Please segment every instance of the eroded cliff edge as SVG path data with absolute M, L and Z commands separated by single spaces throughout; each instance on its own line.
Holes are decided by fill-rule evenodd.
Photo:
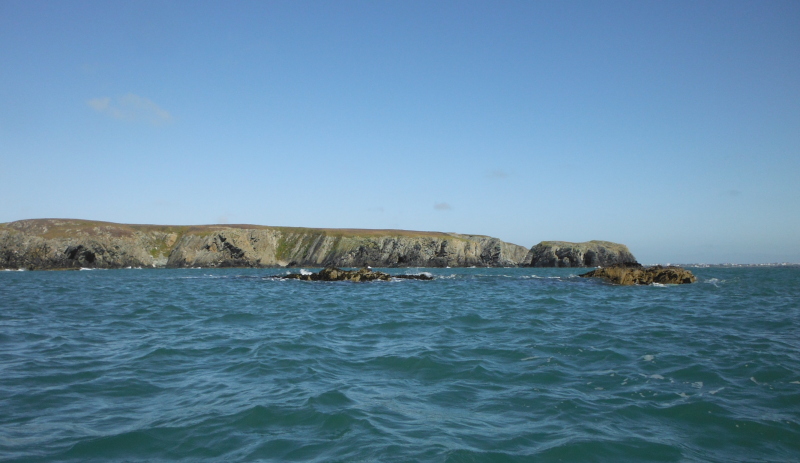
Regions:
M 517 266 L 529 252 L 527 248 L 485 236 L 399 230 L 372 230 L 316 229 L 246 225 L 171 226 L 149 225 L 133 225 L 70 219 L 36 219 L 0 224 L 0 268 L 43 269 L 150 267 L 276 267 L 299 266 L 322 267 L 328 266 L 349 267 L 373 266 L 378 267 Z

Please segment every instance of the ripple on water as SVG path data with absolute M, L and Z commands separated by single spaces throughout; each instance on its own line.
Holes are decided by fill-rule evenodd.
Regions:
M 696 268 L 701 283 L 679 287 L 617 287 L 573 277 L 570 269 L 429 269 L 438 279 L 372 285 L 290 282 L 262 278 L 275 272 L 254 269 L 75 272 L 2 272 L 0 288 L 0 441 L 0 454 L 10 461 L 324 460 L 328 461 L 796 461 L 800 455 L 800 329 L 800 269 Z

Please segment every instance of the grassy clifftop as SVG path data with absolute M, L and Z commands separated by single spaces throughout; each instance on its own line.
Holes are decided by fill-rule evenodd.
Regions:
M 77 235 L 93 236 L 108 235 L 120 237 L 131 236 L 136 232 L 187 233 L 199 234 L 210 233 L 226 229 L 257 230 L 273 230 L 286 233 L 305 234 L 322 234 L 328 236 L 348 236 L 367 237 L 390 236 L 419 237 L 436 237 L 440 238 L 459 235 L 440 232 L 403 230 L 397 229 L 353 229 L 289 227 L 241 224 L 181 225 L 122 224 L 118 223 L 77 219 L 30 219 L 0 224 L 0 229 L 22 232 L 50 239 L 70 237 Z

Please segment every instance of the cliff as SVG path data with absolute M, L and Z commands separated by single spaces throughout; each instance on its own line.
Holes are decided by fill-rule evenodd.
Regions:
M 625 245 L 604 241 L 593 241 L 577 243 L 558 241 L 543 241 L 532 248 L 521 262 L 520 266 L 541 267 L 604 267 L 617 264 L 636 263 L 637 261 Z
M 132 225 L 80 220 L 56 219 L 36 219 L 0 224 L 0 268 L 48 269 L 150 267 L 278 267 L 305 266 L 374 267 L 516 266 L 528 253 L 527 249 L 492 237 L 449 233 L 382 230 L 315 229 L 246 225 L 168 226 L 148 225 Z

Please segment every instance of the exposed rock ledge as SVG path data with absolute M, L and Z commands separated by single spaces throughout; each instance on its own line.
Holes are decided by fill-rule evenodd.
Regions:
M 379 280 L 382 281 L 389 281 L 395 279 L 433 280 L 433 277 L 426 274 L 404 275 L 390 275 L 386 273 L 372 270 L 368 268 L 363 268 L 356 271 L 348 271 L 333 267 L 326 267 L 317 273 L 278 275 L 273 278 L 290 279 L 294 279 L 308 281 L 339 281 L 366 282 Z
M 558 241 L 544 241 L 531 248 L 520 266 L 541 267 L 604 267 L 619 264 L 629 264 L 638 262 L 625 245 L 604 241 L 592 241 L 577 243 Z
M 662 284 L 687 284 L 696 282 L 696 277 L 688 270 L 678 267 L 673 266 L 663 267 L 658 265 L 650 267 L 643 267 L 637 264 L 631 265 L 618 265 L 610 267 L 599 268 L 579 276 L 586 277 L 603 278 L 613 283 L 621 285 L 647 285 L 655 283 Z

